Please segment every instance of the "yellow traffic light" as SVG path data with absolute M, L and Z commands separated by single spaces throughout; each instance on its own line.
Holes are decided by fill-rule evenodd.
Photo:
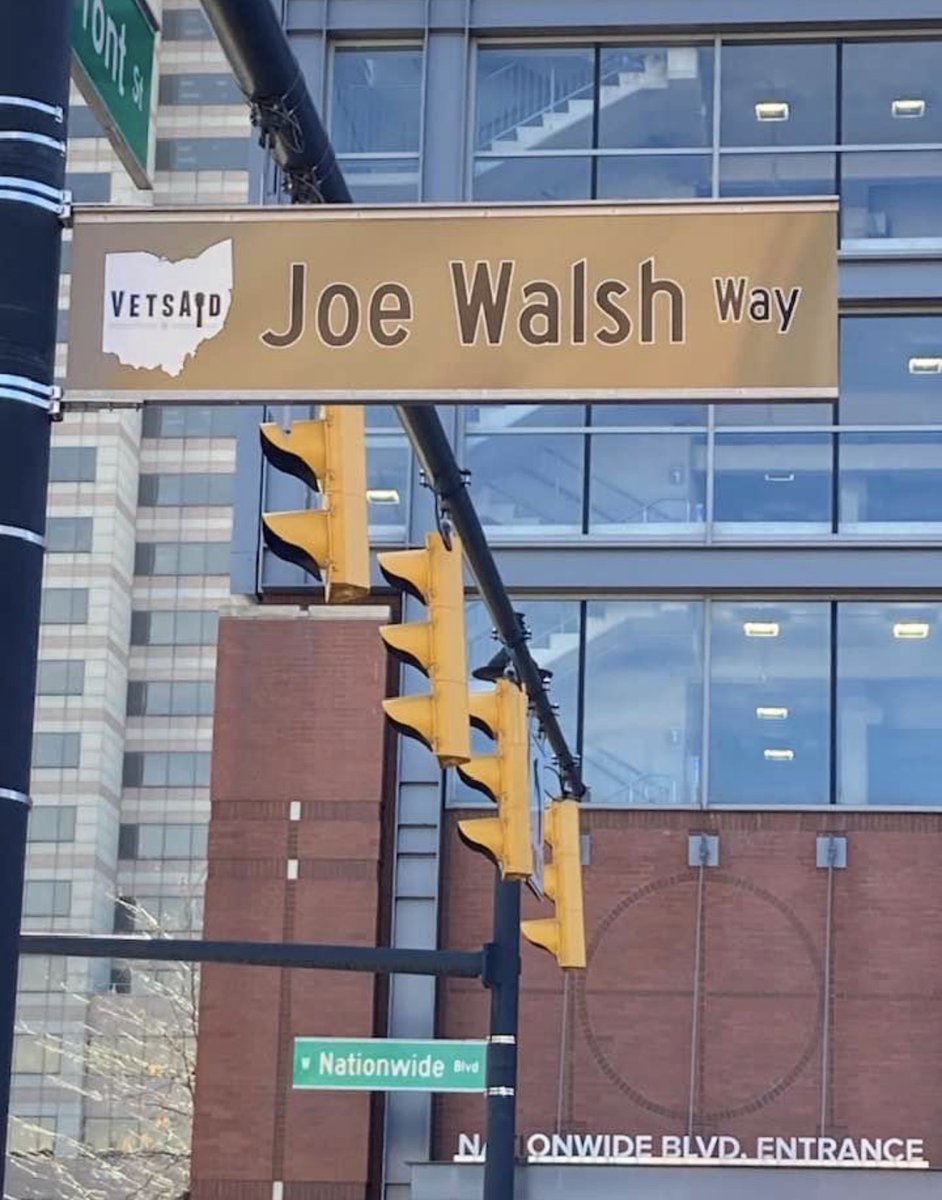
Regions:
M 469 819 L 459 822 L 459 830 L 464 840 L 484 850 L 498 865 L 504 879 L 526 879 L 532 874 L 533 866 L 530 811 L 531 793 L 528 705 L 526 694 L 509 679 L 499 679 L 491 692 L 470 692 L 470 721 L 494 738 L 497 744 L 495 753 L 475 757 L 458 769 L 461 778 L 470 786 L 486 794 L 498 804 L 497 817 Z
M 552 860 L 544 868 L 544 892 L 555 904 L 555 917 L 522 921 L 520 930 L 529 941 L 549 951 L 563 968 L 585 968 L 586 959 L 579 814 L 580 804 L 574 800 L 558 800 L 550 803 L 544 811 L 544 839 L 552 852 Z
M 428 607 L 428 621 L 385 626 L 379 633 L 395 657 L 414 666 L 429 677 L 432 687 L 430 695 L 401 697 L 383 701 L 383 708 L 390 720 L 402 732 L 425 743 L 438 758 L 443 767 L 454 766 L 471 758 L 464 614 L 463 555 L 460 539 L 452 534 L 450 550 L 439 533 L 429 533 L 425 548 L 379 554 L 377 563 L 390 585 L 406 591 Z
M 360 599 L 370 592 L 364 413 L 362 406 L 324 406 L 322 419 L 295 422 L 287 432 L 274 422 L 260 425 L 261 447 L 266 460 L 276 469 L 294 476 L 324 495 L 324 506 L 318 509 L 262 514 L 265 541 L 273 553 L 325 581 L 325 600 L 342 603 Z

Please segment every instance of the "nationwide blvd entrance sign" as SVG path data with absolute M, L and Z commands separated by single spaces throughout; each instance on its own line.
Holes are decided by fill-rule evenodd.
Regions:
M 74 225 L 72 314 L 67 386 L 69 400 L 122 400 L 330 402 L 569 400 L 829 400 L 837 391 L 836 203 L 829 201 L 702 202 L 696 203 L 371 208 L 303 207 L 184 210 L 78 209 Z
M 293 1086 L 298 1089 L 458 1092 L 483 1092 L 486 1087 L 487 1042 L 481 1041 L 309 1038 L 296 1038 L 294 1043 Z

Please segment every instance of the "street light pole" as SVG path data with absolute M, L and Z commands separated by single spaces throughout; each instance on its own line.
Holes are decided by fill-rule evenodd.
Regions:
M 0 664 L 0 1022 L 0 1189 L 2 1193 L 9 1107 L 18 950 L 24 878 L 34 700 L 55 351 L 68 96 L 71 0 L 4 0 L 0 7 Z

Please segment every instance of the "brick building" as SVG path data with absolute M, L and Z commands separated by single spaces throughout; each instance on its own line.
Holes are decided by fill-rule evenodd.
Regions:
M 441 410 L 505 581 L 531 624 L 534 657 L 553 674 L 553 696 L 592 793 L 583 815 L 589 970 L 565 983 L 549 958 L 524 948 L 520 1101 L 522 1196 L 707 1196 L 929 1196 L 942 1194 L 937 1002 L 942 962 L 936 839 L 942 832 L 942 424 L 936 411 L 942 359 L 942 106 L 938 0 L 822 0 L 811 11 L 775 0 L 624 0 L 292 1 L 284 18 L 357 200 L 380 202 L 694 198 L 840 194 L 841 401 L 833 405 L 634 404 L 490 405 Z M 379 718 L 383 695 L 423 689 L 413 671 L 389 677 L 376 631 L 380 613 L 320 610 L 316 585 L 258 547 L 259 510 L 297 508 L 303 493 L 259 462 L 256 412 L 243 414 L 237 457 L 233 589 L 262 603 L 220 624 L 206 933 L 473 949 L 489 936 L 490 866 L 456 841 L 455 821 L 478 802 L 419 746 L 394 740 Z M 487 997 L 474 982 L 292 976 L 256 969 L 206 970 L 194 1159 L 194 1200 L 456 1200 L 479 1195 L 482 1100 L 403 1093 L 371 1098 L 290 1091 L 289 1040 L 296 1035 L 484 1036 Z M 434 520 L 391 411 L 370 409 L 374 545 L 418 545 Z M 666 1153 L 667 1161 L 592 1165 L 600 1134 Z M 468 592 L 469 664 L 477 667 L 494 653 L 486 613 Z M 697 1163 L 669 1161 L 685 1136 Z M 278 199 L 266 174 L 257 194 Z

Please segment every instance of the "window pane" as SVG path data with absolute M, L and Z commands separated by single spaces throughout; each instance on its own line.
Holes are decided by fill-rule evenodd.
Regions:
M 28 825 L 28 838 L 30 842 L 74 842 L 76 810 L 74 806 L 36 806 L 31 809 Z
M 842 141 L 846 144 L 877 143 L 885 144 L 942 142 L 942 42 L 889 41 L 873 43 L 844 43 L 842 50 Z
M 837 652 L 839 801 L 844 804 L 901 805 L 939 805 L 942 801 L 942 743 L 938 733 L 942 723 L 942 607 L 938 603 L 839 603 Z
M 53 446 L 50 451 L 49 472 L 49 482 L 78 482 L 95 481 L 97 450 L 93 447 Z
M 842 238 L 846 241 L 894 239 L 900 240 L 929 239 L 935 243 L 942 239 L 942 151 L 924 152 L 846 153 L 842 155 L 842 177 L 841 194 Z
M 714 477 L 714 520 L 717 526 L 740 526 L 740 534 L 750 536 L 803 532 L 830 533 L 832 520 L 833 435 L 826 433 L 791 433 L 771 431 L 767 433 L 716 433 Z M 719 532 L 736 533 L 735 528 L 721 528 Z
M 75 202 L 90 203 L 107 203 L 111 198 L 111 189 L 112 179 L 109 172 L 80 172 L 68 171 L 66 175 L 66 188 L 72 191 L 72 198 Z
M 783 44 L 768 45 L 746 44 L 723 44 L 721 51 L 721 144 L 729 146 L 772 146 L 834 144 L 836 140 L 836 47 L 832 44 L 815 43 Z
M 42 593 L 42 602 L 41 621 L 45 624 L 87 624 L 89 592 L 86 588 L 45 588 Z
M 926 432 L 911 434 L 886 432 L 866 434 L 843 434 L 840 439 L 841 531 L 893 536 L 938 537 L 942 523 L 942 433 Z
M 582 529 L 584 461 L 584 438 L 580 435 L 535 434 L 523 435 L 470 436 L 467 443 L 468 463 L 474 483 L 475 504 L 483 524 L 510 536 L 521 536 L 552 532 L 580 533 Z
M 621 404 L 592 404 L 591 409 L 591 423 L 593 428 L 612 426 L 707 426 L 707 409 L 705 405 L 691 404 L 669 404 L 625 403 Z
M 631 601 L 590 603 L 587 608 L 585 687 L 585 725 L 583 755 L 585 778 L 594 802 L 621 805 L 698 804 L 700 784 L 702 701 L 702 603 L 694 602 Z
M 371 530 L 405 530 L 411 460 L 408 443 L 395 435 L 388 437 L 368 434 L 367 441 L 368 519 Z
M 419 194 L 419 159 L 349 159 L 339 158 L 339 162 L 354 201 L 359 204 L 388 204 L 417 202 Z
M 530 158 L 520 155 L 512 158 L 476 160 L 474 166 L 473 199 L 481 200 L 574 200 L 591 198 L 591 159 L 582 157 Z
M 181 73 L 161 75 L 159 82 L 159 103 L 171 105 L 228 105 L 245 104 L 245 99 L 234 77 L 228 73 Z
M 709 155 L 658 155 L 660 156 L 601 157 L 598 162 L 597 185 L 597 199 L 640 199 L 653 198 L 676 199 L 707 198 L 712 195 L 712 161 Z
M 708 146 L 712 144 L 713 82 L 713 48 L 675 46 L 666 48 L 644 47 L 604 50 L 601 54 L 599 106 L 599 145 L 603 147 L 651 148 Z
M 18 987 L 21 992 L 55 992 L 64 987 L 66 975 L 64 958 L 30 955 L 22 955 L 19 960 L 18 973 Z
M 592 437 L 589 525 L 592 532 L 638 536 L 669 536 L 701 531 L 705 517 L 706 487 L 706 434 L 645 434 L 623 435 L 599 434 Z
M 519 49 L 479 48 L 477 59 L 475 149 L 481 151 L 522 151 L 590 147 L 592 143 L 594 76 L 594 52 L 588 48 Z
M 162 14 L 161 27 L 161 36 L 163 41 L 200 40 L 213 40 L 213 35 L 211 27 L 201 8 L 180 10 L 168 10 Z
M 38 662 L 36 695 L 81 695 L 84 690 L 85 662 L 81 660 L 46 660 Z
M 840 322 L 841 350 L 841 375 L 840 420 L 843 425 L 942 423 L 942 390 L 939 386 L 942 373 L 942 317 L 934 316 L 845 317 Z
M 784 804 L 828 804 L 830 797 L 830 606 L 826 603 L 797 603 L 775 604 L 714 602 L 711 607 L 710 751 L 709 802 L 715 804 L 779 805 Z
M 46 550 L 51 553 L 59 552 L 66 553 L 90 552 L 92 548 L 93 518 L 89 517 L 48 517 L 46 524 Z
M 587 407 L 581 404 L 569 403 L 548 405 L 530 404 L 488 404 L 481 406 L 470 404 L 459 409 L 459 414 L 463 416 L 468 432 L 482 432 L 512 429 L 529 429 L 538 430 L 545 427 L 565 427 L 582 428 L 587 426 Z
M 736 155 L 723 154 L 720 158 L 720 195 L 726 197 L 769 197 L 795 195 L 832 195 L 837 192 L 836 173 L 836 157 L 832 154 L 795 154 Z
M 23 912 L 25 916 L 64 916 L 69 914 L 71 903 L 71 884 L 64 881 L 34 881 L 25 883 Z
M 422 53 L 421 49 L 351 48 L 336 47 L 334 52 L 330 118 L 333 146 L 338 153 L 418 151 L 419 145 L 422 68 Z
M 32 764 L 34 768 L 72 768 L 79 767 L 81 734 L 71 732 L 40 732 L 34 734 Z
M 247 170 L 249 141 L 247 137 L 207 137 L 158 139 L 156 143 L 155 162 L 156 170 L 198 171 L 229 170 Z

